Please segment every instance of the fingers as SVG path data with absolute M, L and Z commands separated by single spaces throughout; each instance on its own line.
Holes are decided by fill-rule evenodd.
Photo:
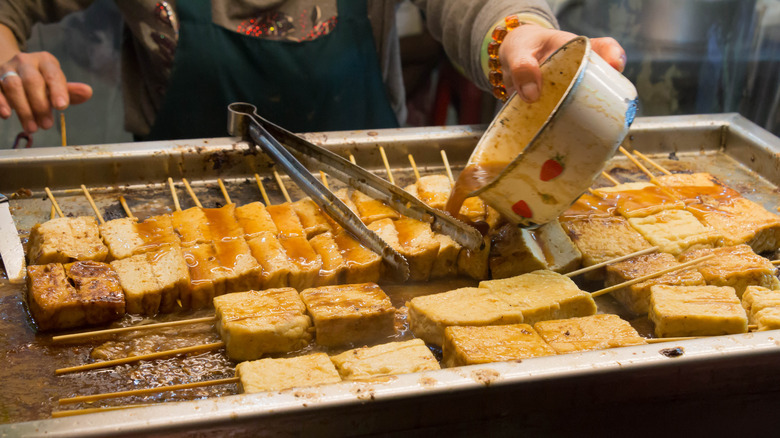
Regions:
M 626 54 L 623 48 L 615 39 L 608 37 L 600 38 L 591 39 L 591 42 L 593 50 L 619 72 L 623 72 L 626 64 Z
M 45 129 L 49 129 L 53 124 L 53 119 L 51 111 L 51 106 L 47 97 L 47 91 L 44 79 L 36 65 L 22 64 L 17 71 L 22 79 L 22 82 L 27 101 L 32 112 L 32 116 L 39 127 Z M 27 124 L 22 125 L 27 127 Z
M 33 132 L 37 131 L 38 126 L 36 122 L 26 96 L 22 79 L 18 74 L 13 76 L 8 76 L 1 82 L 3 93 L 8 104 L 12 110 L 15 110 L 23 128 L 27 132 Z M 4 69 L 3 73 L 14 70 Z
M 82 103 L 88 100 L 92 97 L 93 91 L 89 85 L 82 83 L 73 82 L 69 82 L 67 85 L 67 92 L 69 96 L 70 104 L 77 105 Z
M 66 85 L 66 79 L 64 74 L 60 67 L 59 61 L 51 55 L 41 60 L 39 67 L 40 74 L 41 74 L 48 90 L 50 104 L 54 109 L 63 110 L 69 105 L 69 97 Z
M 521 99 L 529 103 L 533 103 L 539 99 L 542 79 L 538 60 L 533 56 L 516 56 L 510 61 L 508 61 L 508 73 L 504 74 L 505 85 L 507 88 L 514 87 Z

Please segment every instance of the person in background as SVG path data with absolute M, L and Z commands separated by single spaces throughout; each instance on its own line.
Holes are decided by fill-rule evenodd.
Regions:
M 141 140 L 217 137 L 226 135 L 226 106 L 237 100 L 254 104 L 262 116 L 292 131 L 322 131 L 397 127 L 404 118 L 405 103 L 395 13 L 400 0 L 170 0 L 127 0 L 116 3 L 125 19 L 126 35 L 122 51 L 122 79 L 125 107 L 125 128 Z M 541 83 L 539 63 L 576 35 L 556 29 L 558 24 L 544 0 L 412 0 L 422 11 L 431 35 L 441 42 L 449 59 L 479 88 L 494 92 L 498 98 L 516 91 L 522 99 L 532 103 L 539 98 Z M 54 56 L 46 52 L 25 53 L 24 48 L 35 22 L 54 22 L 89 5 L 92 0 L 6 0 L 0 4 L 0 117 L 7 120 L 15 112 L 26 132 L 53 127 L 52 109 L 62 110 L 90 99 L 93 89 L 87 84 L 68 81 Z M 620 72 L 627 62 L 623 48 L 612 38 L 593 38 L 593 49 Z

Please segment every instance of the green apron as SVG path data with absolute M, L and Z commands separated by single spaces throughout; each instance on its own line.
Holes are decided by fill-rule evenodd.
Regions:
M 238 101 L 254 104 L 263 117 L 294 132 L 389 128 L 399 126 L 383 85 L 365 0 L 338 0 L 338 22 L 331 32 L 312 41 L 292 42 L 261 39 L 234 32 L 212 23 L 210 0 L 185 0 L 176 3 L 181 29 L 168 88 L 149 135 L 144 140 L 220 137 L 227 135 L 227 104 Z

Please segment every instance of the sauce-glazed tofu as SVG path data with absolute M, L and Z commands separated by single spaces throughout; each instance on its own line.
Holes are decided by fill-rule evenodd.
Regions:
M 775 275 L 777 269 L 769 260 L 754 253 L 748 245 L 740 245 L 732 247 L 708 248 L 686 251 L 679 258 L 682 263 L 713 254 L 717 255 L 711 259 L 698 264 L 694 267 L 702 274 L 706 284 L 718 286 L 731 286 L 736 290 L 737 296 L 741 297 L 747 286 L 753 285 L 776 289 L 780 288 L 780 282 Z
M 648 315 L 650 320 L 655 324 L 655 336 L 660 337 L 699 336 L 714 336 L 747 332 L 747 316 L 733 288 L 728 286 L 673 286 L 657 285 L 651 287 L 651 307 Z
M 322 259 L 320 255 L 315 252 L 311 245 L 304 236 L 293 236 L 289 237 L 282 237 L 278 240 L 284 249 L 289 259 L 292 263 L 292 267 L 288 279 L 289 286 L 301 291 L 316 284 L 322 265 Z
M 292 206 L 298 217 L 303 227 L 306 237 L 310 239 L 317 235 L 325 232 L 332 231 L 330 221 L 326 218 L 326 214 L 321 211 L 314 201 L 309 198 L 305 198 L 292 203 Z
M 282 287 L 288 286 L 288 282 L 289 276 L 292 271 L 297 269 L 294 264 L 290 261 L 284 248 L 277 238 L 274 232 L 261 232 L 247 242 L 254 257 L 262 267 L 260 275 L 263 289 Z
M 225 293 L 227 280 L 227 271 L 221 264 L 213 243 L 206 243 L 190 246 L 182 250 L 184 259 L 188 266 L 190 277 L 190 283 L 181 293 L 180 299 L 183 308 L 199 309 L 209 307 L 215 297 Z
M 442 293 L 415 297 L 407 303 L 409 326 L 415 336 L 430 344 L 441 346 L 444 341 L 444 329 L 451 326 L 476 326 L 510 324 L 523 322 L 523 313 L 520 309 L 506 301 L 502 294 L 497 294 L 491 290 L 482 288 L 461 288 Z
M 214 247 L 220 265 L 224 268 L 226 277 L 225 292 L 243 291 L 261 288 L 261 266 L 253 256 L 247 243 L 242 236 L 229 240 L 221 240 L 214 241 Z
M 313 320 L 316 331 L 316 339 L 318 344 L 325 346 L 353 345 L 377 340 L 392 335 L 395 331 L 394 327 L 395 309 L 386 294 L 374 283 L 330 286 L 307 289 L 301 292 L 301 298 Z
M 490 278 L 489 265 L 489 256 L 491 249 L 491 241 L 489 237 L 485 237 L 481 248 L 474 250 L 463 248 L 459 253 L 457 262 L 459 274 L 477 280 L 484 280 Z
M 214 303 L 217 319 L 217 326 L 221 339 L 225 342 L 227 353 L 230 359 L 240 361 L 257 359 L 268 353 L 280 353 L 292 351 L 305 347 L 311 340 L 311 320 L 305 313 L 306 307 L 295 290 L 291 288 L 281 288 L 262 291 L 239 292 L 215 297 Z
M 615 216 L 616 208 L 616 200 L 612 199 L 604 199 L 586 192 L 578 198 L 558 219 L 562 222 L 591 217 L 611 217 Z
M 342 283 L 341 279 L 347 266 L 339 248 L 331 233 L 326 232 L 310 238 L 309 242 L 314 250 L 322 258 L 322 266 L 314 286 L 322 286 Z
M 139 223 L 130 218 L 122 218 L 106 222 L 100 225 L 100 233 L 110 253 L 111 258 L 117 260 L 146 252 L 153 251 L 172 245 L 180 245 L 180 239 L 174 230 L 173 223 L 170 216 L 162 215 L 151 217 Z
M 278 237 L 305 237 L 306 233 L 294 208 L 291 203 L 283 203 L 285 204 L 270 205 L 265 208 L 270 215 L 279 232 Z
M 442 210 L 445 208 L 448 199 L 452 188 L 452 185 L 447 175 L 438 174 L 436 175 L 427 175 L 420 177 L 414 186 L 416 192 L 415 196 L 424 203 L 434 208 Z
M 492 278 L 497 279 L 509 277 L 526 273 L 541 269 L 547 269 L 559 272 L 569 272 L 579 267 L 583 256 L 566 233 L 559 222 L 556 220 L 543 225 L 535 230 L 529 230 L 518 227 L 512 224 L 506 224 L 497 229 L 492 239 L 494 243 L 489 261 Z
M 719 203 L 740 197 L 739 193 L 723 185 L 711 174 L 702 172 L 689 174 L 679 173 L 668 175 L 655 176 L 654 181 L 676 195 L 687 204 L 705 203 L 706 204 Z
M 111 266 L 117 272 L 121 286 L 125 293 L 126 307 L 126 313 L 148 315 L 154 315 L 159 312 L 162 300 L 162 290 L 153 270 L 145 254 L 138 254 L 130 257 L 112 261 Z
M 410 270 L 410 275 L 409 279 L 413 281 L 426 281 L 430 278 L 431 270 L 439 253 L 439 241 L 435 239 L 434 234 L 431 229 L 430 224 L 406 217 L 393 221 L 398 235 L 398 240 L 402 248 L 401 253 L 408 261 Z
M 270 358 L 239 363 L 236 367 L 236 374 L 240 380 L 243 393 L 255 393 L 267 391 L 277 391 L 297 387 L 303 387 L 331 383 L 341 382 L 338 372 L 326 353 L 315 353 L 313 354 L 291 358 L 272 359 Z
M 28 264 L 66 263 L 79 260 L 104 261 L 110 253 L 100 238 L 99 230 L 96 220 L 90 217 L 65 218 L 56 218 L 43 223 L 34 225 L 30 231 L 28 255 Z
M 365 224 L 367 225 L 375 221 L 385 219 L 390 219 L 394 220 L 400 217 L 399 213 L 379 200 L 374 199 L 354 189 L 351 194 L 351 198 L 357 209 L 358 215 Z
M 91 325 L 103 324 L 117 319 L 125 314 L 125 297 L 117 274 L 109 264 L 92 261 L 80 261 L 64 265 L 65 273 L 76 290 L 85 314 L 86 324 Z
M 643 217 L 666 210 L 676 209 L 680 210 L 685 207 L 684 202 L 675 195 L 664 188 L 648 182 L 630 182 L 611 187 L 600 188 L 593 191 L 599 196 L 607 200 L 614 200 L 617 208 L 617 212 L 626 218 Z
M 596 305 L 590 293 L 580 290 L 570 278 L 548 270 L 540 270 L 514 277 L 504 279 L 484 281 L 480 282 L 479 288 L 484 288 L 501 297 L 515 309 L 522 312 L 524 323 L 533 324 L 539 321 L 554 319 L 561 319 L 592 315 L 596 313 Z
M 697 218 L 723 235 L 724 245 L 731 245 L 748 244 L 757 253 L 774 250 L 780 247 L 780 216 L 769 212 L 760 205 L 745 198 L 740 197 L 716 204 L 707 204 L 703 203 L 690 205 L 688 208 Z
M 642 337 L 638 333 L 628 322 L 613 314 L 599 314 L 591 316 L 558 320 L 542 321 L 535 324 L 534 328 L 541 336 L 558 354 L 611 348 L 646 344 L 646 340 Z
M 188 209 L 179 211 L 174 211 L 171 216 L 174 230 L 180 238 L 182 246 L 190 246 L 194 244 L 206 243 L 212 240 L 211 230 L 209 228 L 208 220 L 202 208 L 198 207 L 192 207 Z
M 375 283 L 379 281 L 381 274 L 382 265 L 380 256 L 363 246 L 346 232 L 342 231 L 334 235 L 334 240 L 338 247 L 345 262 L 344 283 L 349 284 L 366 283 L 371 282 Z
M 629 223 L 652 244 L 659 247 L 661 251 L 677 255 L 690 248 L 712 247 L 719 245 L 722 239 L 722 235 L 714 229 L 704 225 L 689 212 L 682 210 L 666 210 L 644 217 L 628 218 Z
M 643 315 L 648 312 L 650 303 L 650 287 L 657 284 L 694 286 L 706 284 L 704 278 L 694 267 L 673 272 L 619 289 L 610 294 L 634 314 Z M 682 264 L 671 255 L 666 253 L 653 253 L 634 257 L 606 266 L 607 274 L 604 286 L 612 286 Z
M 758 325 L 758 331 L 780 328 L 780 321 L 775 317 L 779 314 L 780 308 L 780 290 L 772 290 L 764 287 L 756 286 L 748 286 L 745 291 L 742 297 L 742 304 L 748 316 L 749 323 Z
M 236 208 L 235 204 L 231 203 L 218 208 L 202 208 L 208 224 L 211 237 L 210 241 L 227 240 L 243 237 L 244 233 L 236 218 L 235 212 Z
M 347 380 L 362 379 L 390 375 L 420 372 L 440 369 L 439 363 L 422 340 L 418 339 L 413 339 L 408 341 L 387 343 L 371 347 L 361 347 L 330 357 L 336 367 L 342 379 Z
M 272 219 L 265 206 L 260 202 L 253 202 L 242 206 L 236 207 L 235 212 L 236 220 L 243 230 L 246 239 L 248 240 L 258 236 L 262 233 L 269 232 L 277 236 L 279 231 Z
M 447 367 L 452 367 L 475 364 L 480 364 L 513 360 L 520 360 L 528 358 L 555 355 L 555 350 L 545 342 L 539 334 L 529 324 L 510 324 L 512 325 L 488 326 L 454 326 L 445 328 L 442 366 Z

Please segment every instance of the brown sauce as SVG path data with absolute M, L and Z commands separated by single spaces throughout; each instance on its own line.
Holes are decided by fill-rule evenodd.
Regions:
M 454 217 L 459 217 L 461 206 L 471 193 L 483 187 L 495 179 L 506 167 L 510 163 L 489 162 L 491 163 L 472 163 L 465 167 L 456 180 L 444 209 Z

